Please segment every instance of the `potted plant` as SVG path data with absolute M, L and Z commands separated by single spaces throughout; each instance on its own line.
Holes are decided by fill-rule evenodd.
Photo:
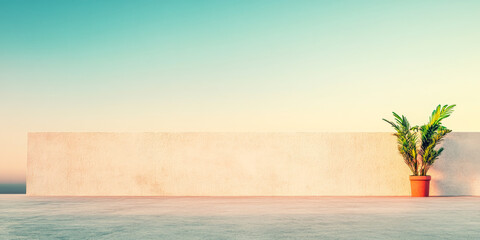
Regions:
M 401 117 L 393 111 L 395 122 L 382 119 L 390 124 L 397 132 L 393 134 L 397 137 L 398 149 L 405 162 L 412 172 L 410 179 L 412 197 L 429 197 L 429 188 L 431 177 L 427 173 L 432 164 L 439 158 L 444 149 L 443 147 L 435 148 L 451 130 L 443 126 L 441 121 L 450 116 L 455 105 L 438 105 L 431 115 L 428 123 L 421 126 L 411 126 L 406 117 L 402 115 Z

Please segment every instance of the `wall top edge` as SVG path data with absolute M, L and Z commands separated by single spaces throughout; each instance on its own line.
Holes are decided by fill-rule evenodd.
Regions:
M 233 131 L 137 131 L 120 131 L 116 132 L 110 131 L 57 131 L 43 132 L 27 132 L 27 134 L 49 134 L 53 133 L 58 134 L 131 134 L 144 133 L 167 134 L 316 134 L 320 133 L 329 134 L 393 134 L 393 132 L 365 132 L 347 131 L 339 132 L 331 131 L 333 132 L 323 131 L 277 131 L 279 132 L 268 131 L 262 132 L 264 131 L 237 131 L 239 132 Z M 454 131 L 451 133 L 480 133 L 480 131 L 473 131 L 469 132 L 465 131 Z

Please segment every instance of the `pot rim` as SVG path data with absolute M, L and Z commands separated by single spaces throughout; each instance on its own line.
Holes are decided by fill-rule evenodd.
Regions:
M 418 176 L 410 175 L 409 178 L 410 180 L 419 181 L 426 181 L 431 180 L 431 176 L 429 175 L 422 176 Z

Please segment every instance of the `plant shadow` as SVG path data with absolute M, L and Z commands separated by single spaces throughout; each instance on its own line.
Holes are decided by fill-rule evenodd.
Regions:
M 450 133 L 445 139 L 442 145 L 445 149 L 440 158 L 436 160 L 429 172 L 432 177 L 431 188 L 431 194 L 435 196 L 463 196 L 480 195 L 480 148 L 479 144 L 480 140 L 480 134 L 464 132 L 465 133 Z

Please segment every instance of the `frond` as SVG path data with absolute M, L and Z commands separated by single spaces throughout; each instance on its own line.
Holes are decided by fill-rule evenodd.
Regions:
M 445 106 L 438 105 L 431 115 L 428 123 L 420 127 L 419 130 L 421 134 L 421 142 L 420 146 L 419 153 L 423 161 L 423 173 L 421 174 L 426 174 L 429 168 L 435 161 L 440 155 L 443 151 L 443 147 L 435 151 L 435 148 L 451 130 L 447 129 L 446 127 L 442 126 L 441 121 L 446 118 L 450 116 L 453 111 L 453 108 L 457 105 L 443 105 Z

